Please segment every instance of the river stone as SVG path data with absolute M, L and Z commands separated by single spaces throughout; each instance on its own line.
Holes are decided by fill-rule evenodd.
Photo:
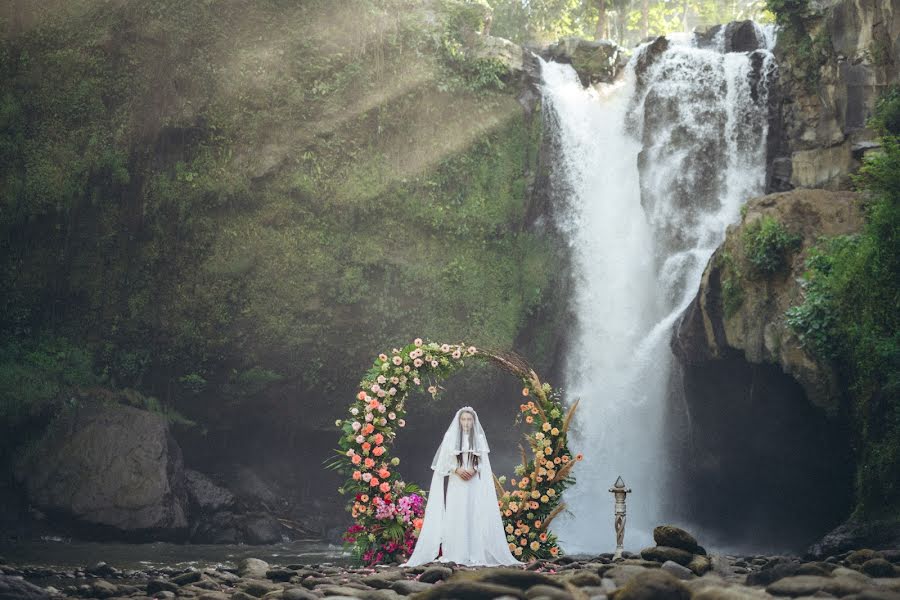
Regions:
M 680 528 L 670 525 L 662 525 L 654 528 L 653 535 L 655 543 L 659 546 L 665 546 L 682 549 L 690 553 L 696 553 L 699 545 L 696 539 L 688 532 Z
M 830 569 L 823 566 L 828 563 L 820 563 L 810 562 L 808 563 L 804 563 L 799 565 L 796 570 L 796 575 L 805 575 L 828 576 L 833 569 L 833 565 Z
M 40 587 L 25 581 L 21 578 L 3 575 L 0 575 L 0 600 L 43 600 L 50 597 L 47 591 Z
M 613 580 L 618 588 L 627 584 L 633 578 L 650 571 L 650 569 L 634 565 L 615 565 L 603 575 L 605 578 L 609 578 Z
M 690 580 L 696 575 L 687 567 L 681 565 L 673 561 L 667 561 L 661 565 L 661 569 L 671 574 L 681 580 Z
M 546 575 L 529 571 L 501 567 L 484 569 L 477 571 L 460 571 L 455 574 L 452 581 L 473 580 L 500 585 L 513 587 L 522 590 L 538 585 L 546 585 L 559 588 L 563 587 L 562 583 Z
M 765 589 L 768 593 L 778 596 L 808 596 L 823 592 L 837 596 L 845 596 L 863 591 L 867 586 L 863 583 L 847 577 L 824 577 L 799 575 L 784 578 L 770 585 Z
M 432 584 L 425 583 L 420 581 L 410 580 L 400 580 L 392 584 L 390 588 L 402 595 L 409 595 L 427 591 L 432 587 Z
M 453 570 L 447 567 L 437 566 L 431 566 L 426 569 L 418 578 L 419 581 L 426 583 L 435 583 L 447 579 L 453 574 Z
M 437 585 L 433 585 L 429 590 L 412 596 L 416 600 L 434 600 L 444 598 L 458 600 L 488 600 L 504 595 L 522 599 L 526 598 L 524 593 L 518 588 L 479 581 L 447 581 Z
M 641 557 L 647 560 L 652 560 L 661 563 L 668 561 L 673 561 L 681 565 L 686 566 L 691 562 L 693 555 L 689 552 L 679 548 L 664 546 L 657 546 L 644 549 L 641 552 Z
M 573 600 L 572 594 L 558 587 L 540 584 L 530 587 L 525 593 L 526 598 L 530 600 L 537 598 L 547 598 L 551 600 Z
M 871 584 L 871 579 L 866 575 L 856 570 L 845 567 L 836 567 L 831 573 L 832 576 L 837 577 L 845 577 L 868 584 Z
M 230 596 L 222 592 L 218 591 L 207 591 L 197 596 L 197 600 L 229 600 Z
M 872 558 L 863 563 L 861 567 L 862 572 L 871 577 L 892 577 L 896 575 L 894 566 L 889 562 L 883 558 Z
M 199 571 L 189 571 L 171 578 L 172 582 L 180 586 L 198 582 L 202 577 L 202 573 Z
M 315 591 L 321 592 L 325 596 L 344 596 L 358 598 L 362 599 L 367 597 L 367 595 L 371 590 L 362 590 L 357 588 L 344 585 L 323 585 L 317 587 Z
M 103 579 L 99 579 L 91 584 L 93 598 L 110 598 L 118 594 L 118 590 L 117 586 Z
M 711 586 L 703 589 L 695 593 L 691 596 L 691 600 L 760 600 L 769 599 L 772 597 L 761 590 L 744 587 L 731 587 Z
M 597 573 L 585 570 L 582 570 L 567 577 L 565 581 L 579 587 L 590 586 L 602 586 L 602 578 Z
M 798 570 L 800 566 L 798 563 L 777 563 L 770 567 L 748 574 L 746 581 L 747 585 L 762 586 L 767 586 L 783 578 L 798 575 Z
M 269 568 L 269 564 L 257 558 L 245 558 L 240 561 L 238 565 L 238 574 L 242 577 L 249 578 L 264 579 Z
M 187 527 L 187 503 L 181 449 L 170 433 L 167 419 L 162 415 L 128 406 L 88 403 L 76 410 L 67 412 L 16 466 L 16 478 L 23 483 L 29 499 L 36 508 L 88 524 L 107 526 L 119 531 L 147 535 L 167 531 L 171 534 L 185 531 Z
M 152 596 L 161 591 L 170 591 L 174 592 L 178 590 L 178 585 L 169 581 L 161 579 L 153 579 L 147 582 L 146 587 L 147 594 Z
M 253 596 L 242 591 L 239 590 L 232 593 L 231 598 L 233 600 L 256 600 L 256 597 Z M 318 596 L 315 597 L 318 598 Z
M 683 583 L 665 571 L 659 570 L 649 570 L 632 578 L 615 596 L 615 600 L 688 600 L 691 594 Z
M 301 585 L 306 588 L 312 589 L 319 585 L 336 584 L 339 582 L 333 577 L 307 577 L 301 581 Z
M 300 587 L 295 587 L 284 590 L 282 594 L 282 600 L 318 600 L 319 596 L 304 588 Z M 239 600 L 233 597 L 232 600 Z
M 232 507 L 235 503 L 235 497 L 230 491 L 218 485 L 203 473 L 186 468 L 184 472 L 188 497 L 193 509 L 203 512 L 215 512 Z
M 245 580 L 239 584 L 240 588 L 245 592 L 255 597 L 259 598 L 272 591 L 279 589 L 276 585 L 264 580 L 248 579 L 250 580 Z
M 296 575 L 296 572 L 292 570 L 283 568 L 274 568 L 266 570 L 265 577 L 270 580 L 282 582 L 289 581 L 292 577 Z
M 712 561 L 708 556 L 696 554 L 692 556 L 691 561 L 685 566 L 698 576 L 702 576 L 712 569 Z
M 854 565 L 860 565 L 871 559 L 878 558 L 884 558 L 881 554 L 871 549 L 860 549 L 849 554 L 846 559 L 847 563 Z
M 155 593 L 153 597 L 161 600 L 172 600 L 176 598 L 176 594 L 174 592 L 167 590 L 163 590 Z

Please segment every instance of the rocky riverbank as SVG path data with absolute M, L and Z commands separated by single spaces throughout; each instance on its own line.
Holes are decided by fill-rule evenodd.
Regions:
M 670 599 L 735 600 L 779 597 L 818 598 L 840 597 L 857 600 L 900 600 L 900 549 L 877 551 L 862 548 L 809 563 L 792 556 L 740 556 L 709 554 L 688 534 L 674 527 L 660 527 L 653 533 L 658 545 L 614 560 L 612 553 L 589 557 L 563 557 L 550 561 L 537 561 L 517 568 L 473 568 L 444 563 L 407 568 L 391 565 L 370 568 L 341 566 L 335 563 L 305 564 L 296 563 L 272 564 L 248 557 L 234 566 L 220 565 L 204 568 L 162 568 L 146 570 L 120 570 L 106 563 L 65 571 L 25 565 L 0 564 L 0 600 L 45 600 L 66 598 L 190 600 L 312 600 L 323 599 L 392 600 L 407 596 L 420 600 L 444 598 L 480 599 L 503 598 L 566 600 L 599 600 Z

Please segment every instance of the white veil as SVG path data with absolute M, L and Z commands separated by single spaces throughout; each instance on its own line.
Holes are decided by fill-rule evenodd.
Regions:
M 473 408 L 467 406 L 458 410 L 445 433 L 431 465 L 434 472 L 428 496 L 422 527 L 413 553 L 404 565 L 413 566 L 436 560 L 446 528 L 464 527 L 482 539 L 476 556 L 471 557 L 471 564 L 489 565 L 510 564 L 520 564 L 510 552 L 503 529 L 489 456 L 490 449 L 478 416 Z M 444 490 L 444 478 L 454 472 L 458 466 L 457 457 L 463 450 L 463 432 L 460 423 L 460 414 L 468 411 L 475 419 L 465 451 L 474 453 L 478 458 L 477 474 L 469 481 L 476 487 L 472 490 L 477 500 L 478 509 L 472 515 L 468 515 L 466 523 L 447 523 Z

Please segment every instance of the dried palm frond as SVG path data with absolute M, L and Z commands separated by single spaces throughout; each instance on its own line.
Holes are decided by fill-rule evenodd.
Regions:
M 495 487 L 496 492 L 498 496 L 498 498 L 503 496 L 506 492 L 502 484 L 496 475 L 493 475 L 493 479 Z
M 545 530 L 549 530 L 549 525 L 556 516 L 567 507 L 565 503 L 562 503 L 558 505 L 542 523 L 542 528 Z
M 561 431 L 561 437 L 566 434 L 568 430 L 575 412 L 580 402 L 580 399 L 576 399 L 575 401 L 569 409 L 565 417 Z
M 571 460 L 560 468 L 557 473 L 554 477 L 549 483 L 554 483 L 558 481 L 564 480 L 568 475 L 569 471 L 574 467 L 576 461 Z

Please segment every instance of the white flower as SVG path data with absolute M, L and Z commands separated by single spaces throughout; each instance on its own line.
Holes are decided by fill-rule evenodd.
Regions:
M 460 350 L 456 349 L 452 354 L 452 356 L 454 359 L 458 359 L 461 357 L 461 353 Z
M 354 431 L 358 431 L 361 427 L 361 425 L 358 421 L 353 423 L 352 424 L 352 428 Z
M 438 361 L 436 360 L 432 360 L 431 363 L 431 365 L 433 368 L 437 368 L 438 366 Z
M 377 383 L 380 384 L 384 384 L 386 381 L 386 379 L 384 375 L 379 375 L 377 378 Z M 377 393 L 377 390 L 373 390 L 376 391 Z
M 428 387 L 428 392 L 432 394 L 433 395 L 437 393 L 437 389 L 434 385 Z
M 348 449 L 345 454 L 347 455 L 345 456 L 352 457 L 355 453 L 356 452 L 352 449 Z
M 397 376 L 393 376 L 391 379 L 391 383 L 395 385 L 399 383 L 399 379 Z
M 380 353 L 382 354 L 379 354 L 379 359 L 382 361 L 386 361 L 388 357 L 384 353 Z
M 392 360 L 393 364 L 398 366 L 402 364 L 403 360 L 402 359 L 399 355 L 395 355 Z
M 360 435 L 358 435 L 355 439 L 355 441 L 359 444 L 361 444 L 365 442 L 365 440 L 364 436 Z
M 383 416 L 378 423 L 382 426 L 385 426 L 387 423 L 387 421 Z
M 476 352 L 477 351 L 475 347 L 473 346 L 469 346 L 468 348 L 468 352 L 470 355 L 474 355 Z
M 397 424 L 398 424 L 399 427 L 405 427 L 405 421 L 404 419 L 400 419 Z
M 353 416 L 354 414 L 354 416 L 359 414 L 359 409 L 356 407 L 352 407 L 350 411 Z
M 378 383 L 374 383 L 370 388 L 372 392 L 377 393 L 380 389 L 380 385 L 379 387 Z
M 392 412 L 388 413 L 388 418 L 391 420 L 395 420 L 396 418 L 396 414 L 395 412 Z
M 414 384 L 418 386 L 419 385 L 421 384 L 421 380 L 417 377 L 414 377 L 413 380 Z
M 335 426 L 340 427 L 342 422 L 340 419 L 337 419 L 335 422 Z
M 371 473 L 365 473 L 363 474 L 362 475 L 362 479 L 366 482 L 370 481 L 372 477 Z
M 367 412 L 365 419 L 367 422 L 371 422 L 372 421 L 374 417 L 372 413 L 371 412 Z
M 393 387 L 392 387 L 388 390 L 388 394 L 389 394 L 392 396 L 396 395 L 397 391 L 397 389 Z
M 380 398 L 384 398 L 386 394 L 387 393 L 383 390 L 379 390 L 376 395 Z
M 420 338 L 416 338 L 414 341 L 415 346 L 419 347 L 420 346 L 423 344 L 423 340 Z
M 441 351 L 445 353 L 449 352 L 450 350 L 450 346 L 447 344 L 443 344 L 441 347 Z
M 420 358 L 416 358 L 414 361 L 414 366 L 417 368 L 422 366 L 423 362 Z
M 409 373 L 411 369 L 410 365 L 404 365 L 404 369 L 403 367 L 404 372 Z

